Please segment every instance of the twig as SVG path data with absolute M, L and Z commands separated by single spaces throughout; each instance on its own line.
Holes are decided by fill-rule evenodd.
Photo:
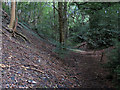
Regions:
M 44 73 L 46 73 L 41 70 L 34 68 L 30 67 L 31 65 L 28 67 L 23 66 L 25 65 L 20 66 L 26 70 L 29 69 L 39 72 Z
M 38 72 L 44 73 L 46 73 L 41 70 L 34 68 L 30 68 L 30 69 Z

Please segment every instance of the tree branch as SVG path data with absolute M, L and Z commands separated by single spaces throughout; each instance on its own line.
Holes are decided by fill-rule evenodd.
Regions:
M 59 13 L 59 10 L 53 5 L 52 4 L 53 8 L 55 8 Z

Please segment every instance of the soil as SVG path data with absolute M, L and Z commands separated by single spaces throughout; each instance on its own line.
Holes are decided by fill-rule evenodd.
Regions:
M 26 29 L 19 25 L 17 28 L 18 33 L 21 33 L 28 38 L 30 42 L 25 41 L 24 39 L 18 36 L 14 37 L 10 36 L 13 34 L 10 33 L 4 28 L 2 28 L 2 63 L 0 64 L 2 75 L 2 88 L 112 88 L 113 86 L 110 81 L 105 78 L 109 74 L 107 70 L 101 66 L 107 61 L 107 59 L 105 55 L 105 53 L 101 61 L 101 54 L 104 50 L 95 51 L 97 52 L 87 50 L 87 51 L 82 53 L 69 51 L 69 52 L 64 55 L 64 58 L 61 58 L 54 52 L 55 46 L 47 41 L 39 37 L 34 31 Z M 4 27 L 6 27 L 9 22 L 9 21 L 8 17 L 6 17 L 2 19 L 2 23 Z M 95 53 L 90 53 L 93 52 Z

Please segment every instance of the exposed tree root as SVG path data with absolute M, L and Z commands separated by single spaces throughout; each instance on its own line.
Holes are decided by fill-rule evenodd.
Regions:
M 19 36 L 26 42 L 27 41 L 28 43 L 32 43 L 27 39 L 28 38 L 21 33 L 15 32 L 13 32 L 17 30 L 16 29 L 17 25 L 18 27 L 22 28 L 18 23 L 18 19 L 15 26 L 15 28 L 13 30 L 8 28 L 7 27 L 2 25 L 2 27 L 8 31 L 10 34 L 11 32 L 13 37 Z M 10 17 L 4 10 L 0 9 L 3 13 L 5 17 L 11 18 Z
M 14 36 L 16 37 L 17 36 L 21 37 L 25 42 L 28 41 L 26 42 L 31 43 L 27 38 L 27 37 L 20 33 L 16 32 L 14 32 Z M 10 29 L 2 25 L 2 27 L 8 31 L 9 33 L 13 33 L 13 30 Z

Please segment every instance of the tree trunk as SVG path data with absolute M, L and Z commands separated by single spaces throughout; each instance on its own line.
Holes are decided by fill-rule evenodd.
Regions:
M 54 22 L 54 28 L 55 26 L 55 17 L 56 19 L 55 14 L 55 7 L 54 9 L 55 5 L 55 4 L 54 0 L 53 1 L 53 10 Z
M 59 30 L 60 38 L 59 41 L 60 39 L 60 44 L 64 45 L 64 28 L 63 15 L 63 3 L 62 2 L 58 2 L 58 8 L 59 20 Z
M 56 21 L 56 17 L 55 14 L 56 16 L 55 12 L 56 14 L 55 6 L 56 8 L 55 1 L 56 0 L 53 0 L 53 21 L 54 19 L 53 26 L 53 31 L 54 29 L 56 36 L 55 34 L 55 38 L 56 42 L 58 40 L 57 33 L 58 33 Z
M 13 29 L 15 25 L 15 8 L 16 4 L 15 6 L 15 0 L 11 0 L 11 18 L 9 26 L 10 29 Z
M 69 38 L 68 37 L 68 24 L 67 19 L 68 21 L 67 16 L 67 2 L 64 2 L 64 27 L 65 35 L 65 39 Z

